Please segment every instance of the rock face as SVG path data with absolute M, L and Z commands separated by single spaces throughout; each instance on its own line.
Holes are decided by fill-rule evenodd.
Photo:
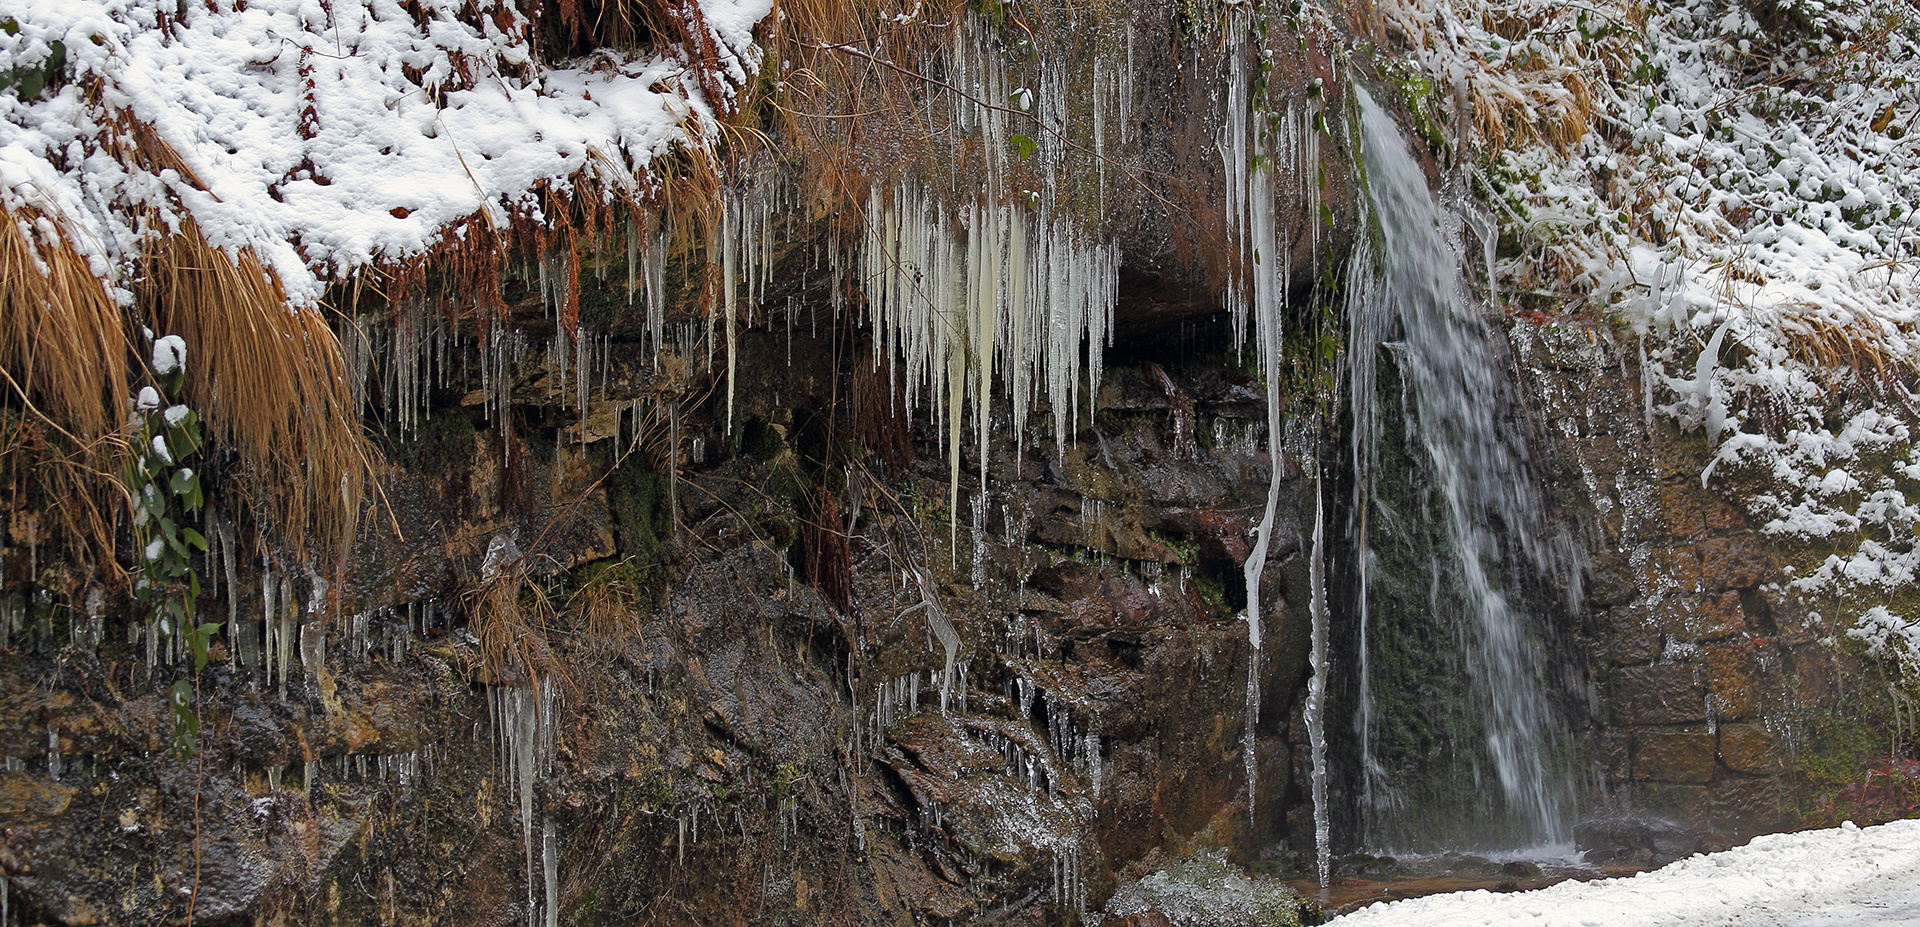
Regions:
M 11 917 L 71 923 L 758 923 L 1071 922 L 1103 903 L 1129 865 L 1221 846 L 1243 859 L 1298 834 L 1297 700 L 1307 670 L 1301 467 L 1265 450 L 1268 388 L 1233 355 L 1222 290 L 1264 259 L 1279 290 L 1310 291 L 1335 268 L 1351 180 L 1332 130 L 1304 115 L 1340 95 L 1327 25 L 1200 19 L 1171 5 L 1101 15 L 1065 4 L 1032 21 L 954 10 L 957 26 L 889 16 L 903 62 L 924 46 L 926 74 L 890 73 L 824 46 L 811 64 L 893 82 L 873 96 L 807 98 L 830 115 L 782 127 L 803 190 L 758 204 L 774 214 L 734 296 L 741 205 L 714 206 L 728 229 L 676 229 L 658 278 L 635 287 L 629 241 L 566 236 L 498 259 L 509 305 L 495 320 L 430 276 L 404 304 L 369 313 L 353 290 L 349 365 L 387 456 L 380 499 L 339 563 L 296 559 L 241 503 L 249 474 L 222 457 L 200 466 L 213 494 L 198 616 L 225 626 L 196 688 L 198 755 L 174 757 L 171 689 L 191 665 L 121 590 L 92 588 L 87 568 L 43 569 L 32 520 L 52 499 L 11 502 L 0 737 L 0 860 Z M 979 423 L 977 382 L 909 407 L 904 370 L 857 275 L 863 211 L 904 175 L 935 201 L 973 202 L 984 188 L 1030 191 L 986 206 L 1071 257 L 1097 238 L 1117 261 L 1113 330 L 1091 327 L 1108 372 L 1035 399 L 1031 426 L 1017 433 L 1000 386 Z M 1279 119 L 1285 106 L 1304 152 L 1275 188 L 1276 236 L 1262 254 L 1224 209 L 1234 146 L 1223 120 Z M 1265 648 L 1250 647 L 1242 566 L 1275 476 L 1281 505 L 1258 592 Z M 1031 138 L 985 124 L 1019 83 L 1041 91 Z M 1034 290 L 1066 305 L 1100 280 L 1040 265 Z M 931 264 L 902 277 L 902 292 L 934 279 Z M 960 222 L 948 213 L 928 227 L 951 239 Z M 1081 319 L 1058 347 L 1084 351 Z M 997 364 L 1032 363 L 1010 347 Z
M 1624 839 L 1603 825 L 1583 829 L 1583 841 L 1618 860 L 1644 862 L 1798 826 L 1817 800 L 1803 774 L 1807 762 L 1832 749 L 1828 733 L 1839 718 L 1863 716 L 1858 705 L 1842 705 L 1840 679 L 1873 673 L 1833 642 L 1834 626 L 1788 591 L 1792 545 L 1761 536 L 1739 502 L 1753 487 L 1737 475 L 1721 474 L 1701 485 L 1709 454 L 1703 438 L 1653 413 L 1633 338 L 1600 323 L 1562 319 L 1546 325 L 1516 320 L 1508 329 L 1532 405 L 1537 445 L 1551 463 L 1552 480 L 1580 527 L 1588 555 L 1584 638 L 1592 659 L 1592 759 L 1606 786 L 1593 815 L 1648 820 L 1668 834 L 1657 853 L 1649 839 Z
M 1053 924 L 1100 905 L 1125 867 L 1153 853 L 1226 845 L 1247 856 L 1280 839 L 1295 790 L 1284 729 L 1304 677 L 1304 560 L 1290 526 L 1270 545 L 1265 650 L 1255 654 L 1233 609 L 1250 527 L 1264 500 L 1272 461 L 1244 435 L 1263 413 L 1240 376 L 1177 361 L 1112 370 L 1094 424 L 1061 449 L 1044 433 L 993 440 L 986 495 L 968 454 L 958 512 L 947 509 L 946 461 L 924 450 L 892 466 L 876 459 L 820 475 L 830 391 L 803 379 L 832 368 L 832 340 L 760 335 L 742 341 L 743 365 L 777 373 L 741 396 L 732 440 L 713 402 L 685 406 L 649 453 L 677 461 L 671 480 L 589 445 L 525 443 L 519 473 L 510 476 L 485 431 L 424 438 L 410 452 L 444 457 L 438 476 L 400 476 L 388 493 L 408 544 L 368 536 L 346 614 L 328 615 L 322 596 L 344 593 L 240 561 L 201 606 L 259 632 L 267 585 L 291 654 L 283 672 L 271 642 L 236 638 L 202 681 L 200 755 L 183 763 L 165 751 L 172 718 L 160 690 L 183 668 L 111 639 L 97 653 L 27 634 L 5 656 L 5 863 L 13 911 L 65 923 L 142 923 L 195 922 L 406 923 L 623 922 L 910 922 L 913 917 Z M 504 513 L 524 559 L 513 610 L 482 611 L 489 532 Z M 1246 780 L 1248 661 L 1263 697 L 1253 735 L 1257 788 Z M 1283 459 L 1283 509 L 1299 506 L 1299 469 Z M 939 624 L 958 638 L 950 672 Z M 519 480 L 518 498 L 488 489 Z

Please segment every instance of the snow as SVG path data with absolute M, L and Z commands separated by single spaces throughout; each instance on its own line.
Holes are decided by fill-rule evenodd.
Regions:
M 541 63 L 527 38 L 533 22 L 509 1 L 441 0 L 417 5 L 418 17 L 396 0 L 228 0 L 179 6 L 158 0 L 15 0 L 8 7 L 18 33 L 0 33 L 0 70 L 43 65 L 55 41 L 64 44 L 73 79 L 35 99 L 0 94 L 0 206 L 36 208 L 69 224 L 69 236 L 108 278 L 134 259 L 141 236 L 155 230 L 141 214 L 156 209 L 160 228 L 191 217 L 218 247 L 253 249 L 280 280 L 295 306 L 316 303 L 328 281 L 377 262 L 399 262 L 421 255 L 455 224 L 474 217 L 498 224 L 513 212 L 538 217 L 542 188 L 571 193 L 583 178 L 603 193 L 639 188 L 653 158 L 678 145 L 705 145 L 733 100 L 710 100 L 681 49 L 633 60 L 605 50 L 576 63 Z M 762 59 L 751 30 L 771 13 L 771 0 L 704 0 L 698 5 L 718 46 L 724 91 L 735 95 Z M 146 167 L 114 153 L 135 146 L 150 157 Z M 149 135 L 127 146 L 133 124 Z
M 157 339 L 154 343 L 151 358 L 151 366 L 156 375 L 167 376 L 183 372 L 186 356 L 186 348 L 184 340 L 176 335 L 168 335 Z
M 1431 896 L 1371 906 L 1327 922 L 1338 927 L 1467 927 L 1471 925 L 1519 925 L 1523 927 L 1801 927 L 1872 927 L 1920 923 L 1920 819 L 1861 828 L 1850 822 L 1834 829 L 1758 837 L 1745 846 L 1718 853 L 1698 855 L 1631 878 L 1585 882 L 1564 882 L 1538 891 L 1498 894 L 1483 891 Z
M 1920 179 L 1920 14 L 1901 0 L 1784 4 L 1763 23 L 1739 0 L 1560 4 L 1546 0 L 1386 0 L 1382 16 L 1416 41 L 1405 51 L 1442 89 L 1435 97 L 1497 102 L 1460 116 L 1501 153 L 1477 180 L 1521 254 L 1501 264 L 1501 290 L 1593 293 L 1594 307 L 1646 337 L 1655 409 L 1686 428 L 1703 430 L 1716 451 L 1700 477 L 1709 487 L 1743 470 L 1772 482 L 1744 500 L 1765 533 L 1840 546 L 1828 563 L 1794 580 L 1793 591 L 1816 600 L 1834 600 L 1857 621 L 1920 571 L 1914 424 L 1920 409 L 1906 382 L 1920 366 L 1920 238 L 1914 227 Z M 1920 671 L 1920 649 L 1895 649 L 1911 670 Z

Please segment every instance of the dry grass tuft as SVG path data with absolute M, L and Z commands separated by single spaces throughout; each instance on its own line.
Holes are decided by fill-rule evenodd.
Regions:
M 79 559 L 110 577 L 119 575 L 114 555 L 117 532 L 129 498 L 119 477 L 130 460 L 124 425 L 129 398 L 129 354 L 120 309 L 100 278 L 53 218 L 26 209 L 0 211 L 0 345 L 1 407 L 21 408 L 26 414 L 9 420 L 0 442 L 0 460 L 13 492 L 27 489 L 44 502 L 53 517 L 55 531 L 68 540 Z
M 577 588 L 568 599 L 568 607 L 580 632 L 587 641 L 617 647 L 628 638 L 637 634 L 640 603 L 644 592 L 639 571 L 630 557 L 601 568 Z
M 350 541 L 367 483 L 370 452 L 356 418 L 339 343 L 319 312 L 290 308 L 277 281 L 249 251 L 231 255 L 209 244 L 193 223 L 183 221 L 179 233 L 148 242 L 136 294 L 156 330 L 180 335 L 187 344 L 187 401 L 206 421 L 214 438 L 235 448 L 246 465 L 256 510 L 280 540 L 298 553 L 319 556 L 343 552 Z
M 1920 375 L 1920 359 L 1907 352 L 1892 350 L 1888 331 L 1869 321 L 1857 319 L 1846 322 L 1833 321 L 1816 314 L 1817 306 L 1799 306 L 1807 312 L 1778 324 L 1778 328 L 1787 338 L 1788 349 L 1800 360 L 1815 370 L 1836 372 L 1851 371 L 1882 381 L 1892 377 L 1909 380 Z
M 71 244 L 54 219 L 36 211 L 0 209 L 0 366 L 14 399 L 25 403 L 39 417 L 82 447 L 120 429 L 129 399 L 128 348 L 120 308 L 91 264 Z
M 1456 87 L 1454 118 L 1471 127 L 1478 144 L 1499 150 L 1537 139 L 1565 153 L 1580 141 L 1595 123 L 1609 83 L 1631 70 L 1645 13 L 1641 5 L 1611 0 L 1582 5 L 1524 0 L 1479 12 L 1429 0 L 1376 0 L 1370 21 L 1390 40 L 1414 46 L 1412 56 L 1426 59 L 1426 69 Z
M 518 684 L 553 676 L 565 683 L 562 663 L 554 655 L 546 638 L 554 615 L 552 603 L 541 586 L 527 581 L 523 559 L 510 563 L 495 576 L 483 582 L 465 598 L 470 625 L 475 631 L 483 664 L 496 684 Z

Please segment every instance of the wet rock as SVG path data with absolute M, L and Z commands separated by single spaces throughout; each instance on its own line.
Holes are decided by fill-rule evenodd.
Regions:
M 1689 641 L 1705 641 L 1716 640 L 1742 633 L 1745 629 L 1745 619 L 1738 594 L 1729 592 L 1716 596 L 1671 596 L 1652 608 L 1647 630 Z
M 1064 602 L 1077 602 L 1089 597 L 1100 591 L 1101 580 L 1099 571 L 1091 565 L 1069 560 L 1036 570 L 1027 580 L 1037 589 Z
M 67 810 L 75 791 L 74 787 L 44 780 L 24 773 L 0 773 L 0 820 L 18 822 L 23 820 L 52 818 L 61 815 Z
M 1709 823 L 1715 832 L 1737 839 L 1760 834 L 1792 829 L 1802 825 L 1789 789 L 1781 780 L 1774 778 L 1742 778 L 1727 779 L 1715 789 Z
M 1715 739 L 1712 733 L 1698 732 L 1647 731 L 1634 734 L 1633 773 L 1636 779 L 1675 783 L 1702 783 L 1710 781 L 1714 776 Z
M 1631 601 L 1637 593 L 1634 583 L 1632 563 L 1624 552 L 1615 550 L 1604 552 L 1594 558 L 1588 565 L 1587 601 L 1593 606 L 1602 608 L 1623 605 Z
M 1758 657 L 1761 645 L 1742 637 L 1701 646 L 1700 660 L 1708 690 L 1713 700 L 1715 717 L 1720 719 L 1735 720 L 1759 717 L 1762 707 L 1763 677 Z
M 1719 739 L 1718 747 L 1721 760 L 1733 772 L 1756 774 L 1771 774 L 1784 770 L 1786 757 L 1780 739 L 1762 724 L 1754 723 L 1720 725 L 1718 733 Z
M 1700 542 L 1698 548 L 1702 566 L 1702 579 L 1709 589 L 1719 590 L 1744 588 L 1754 586 L 1778 573 L 1778 567 L 1760 538 L 1751 536 L 1735 536 L 1710 539 Z
M 1183 927 L 1294 927 L 1300 923 L 1300 902 L 1293 892 L 1278 881 L 1248 874 L 1227 862 L 1222 854 L 1201 852 L 1120 888 L 1109 903 L 1103 926 L 1119 924 L 1159 925 L 1166 924 Z
M 1615 723 L 1627 725 L 1656 725 L 1706 720 L 1705 689 L 1694 666 L 1677 663 L 1662 663 L 1646 666 L 1621 667 L 1614 671 L 1607 685 L 1607 693 L 1611 706 L 1611 715 Z
M 1534 863 L 1523 861 L 1512 861 L 1501 865 L 1501 874 L 1513 878 L 1532 878 L 1540 876 L 1542 872 L 1541 868 Z

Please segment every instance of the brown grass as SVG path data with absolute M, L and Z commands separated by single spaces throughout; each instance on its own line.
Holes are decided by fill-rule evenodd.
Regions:
M 526 580 L 525 559 L 521 558 L 509 564 L 497 575 L 481 584 L 465 597 L 470 625 L 475 631 L 483 664 L 496 684 L 517 684 L 553 675 L 565 686 L 563 665 L 554 655 L 547 641 L 547 633 L 552 623 L 553 607 L 543 588 Z
M 117 575 L 114 540 L 129 497 L 119 477 L 130 458 L 123 426 L 129 401 L 128 352 L 120 309 L 56 220 L 31 209 L 0 210 L 0 367 L 2 406 L 15 406 L 27 414 L 8 423 L 0 448 L 12 492 L 30 491 L 53 515 L 51 531 L 42 530 L 41 543 L 57 543 L 63 537 L 74 546 L 70 553 L 106 575 Z
M 0 370 L 8 379 L 7 389 L 41 419 L 83 446 L 120 429 L 129 399 L 128 350 L 121 311 L 102 280 L 54 219 L 31 209 L 8 210 L 0 206 Z
M 231 255 L 210 245 L 192 222 L 186 221 L 178 233 L 150 241 L 144 251 L 137 297 L 156 330 L 180 335 L 187 344 L 187 402 L 204 418 L 212 438 L 234 448 L 244 462 L 254 504 L 280 541 L 301 553 L 320 556 L 342 552 L 350 540 L 367 482 L 370 451 L 357 422 L 339 345 L 326 320 L 315 310 L 290 308 L 279 284 L 249 251 Z
M 639 609 L 644 590 L 638 585 L 639 576 L 631 557 L 605 567 L 583 583 L 569 596 L 568 607 L 583 638 L 589 642 L 617 647 L 629 637 L 637 633 Z
M 1449 23 L 1445 20 L 1475 16 L 1473 7 L 1457 9 L 1427 0 L 1379 0 L 1370 20 L 1384 37 L 1406 42 L 1454 42 L 1447 36 L 1472 35 L 1475 27 L 1510 43 L 1499 52 L 1474 46 L 1472 38 L 1454 47 L 1426 53 L 1455 57 L 1462 67 L 1460 94 L 1448 104 L 1461 110 L 1454 115 L 1470 127 L 1479 144 L 1496 150 L 1539 139 L 1565 153 L 1590 130 L 1602 105 L 1600 98 L 1609 82 L 1630 71 L 1644 10 L 1638 5 L 1609 0 L 1588 4 L 1526 2 L 1485 9 L 1476 23 Z M 1580 32 L 1580 22 L 1596 33 L 1609 22 L 1619 29 L 1590 40 Z M 1544 51 L 1519 53 L 1512 49 L 1536 42 Z

